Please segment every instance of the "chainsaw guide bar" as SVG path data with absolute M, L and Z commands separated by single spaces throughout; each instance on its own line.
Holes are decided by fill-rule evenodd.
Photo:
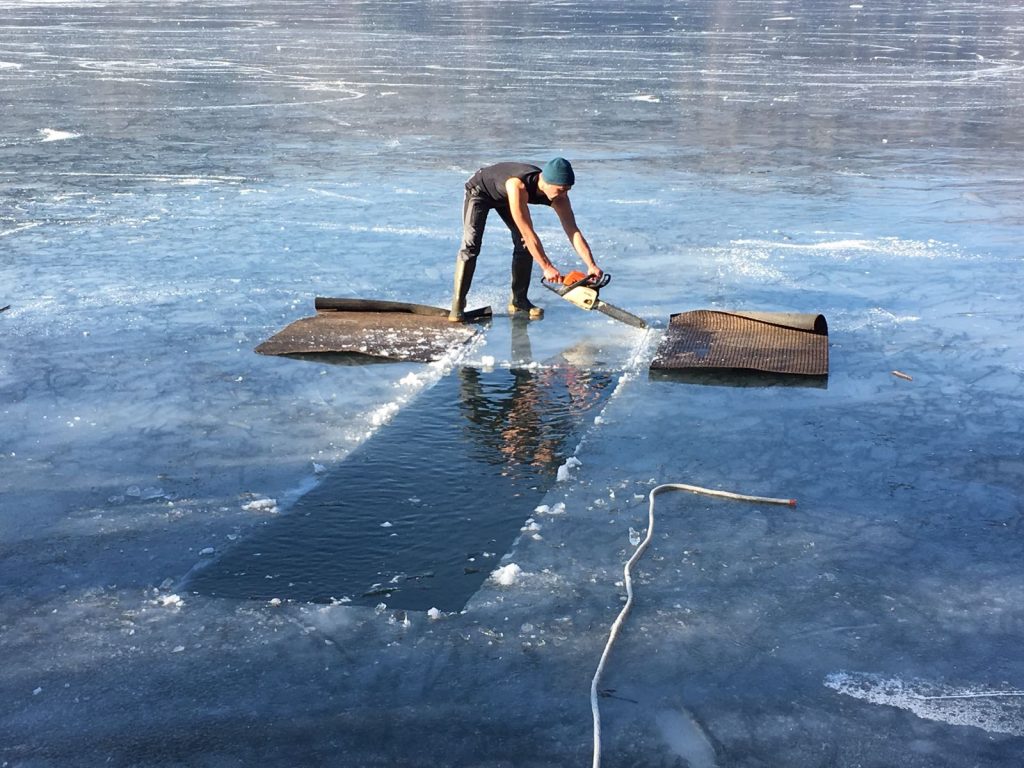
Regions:
M 596 310 L 614 319 L 640 329 L 647 328 L 647 324 L 643 319 L 624 310 L 601 300 L 599 294 L 601 289 L 609 283 L 611 278 L 610 274 L 605 273 L 599 278 L 592 276 L 576 277 L 582 273 L 571 273 L 566 279 L 566 283 L 561 284 L 541 281 L 546 287 L 576 306 L 587 311 Z

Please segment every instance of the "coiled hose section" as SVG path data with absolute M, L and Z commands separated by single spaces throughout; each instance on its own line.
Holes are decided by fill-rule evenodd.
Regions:
M 627 600 L 611 627 L 609 636 L 592 680 L 590 693 L 593 722 L 593 768 L 599 768 L 601 760 L 601 723 L 598 699 L 598 687 L 613 645 L 624 622 L 633 604 L 632 569 L 645 552 L 653 536 L 655 500 L 656 496 L 668 491 L 683 491 L 734 500 L 790 506 L 796 506 L 796 499 L 783 499 L 740 494 L 678 483 L 669 483 L 656 486 L 649 494 L 648 532 L 624 566 L 624 578 Z

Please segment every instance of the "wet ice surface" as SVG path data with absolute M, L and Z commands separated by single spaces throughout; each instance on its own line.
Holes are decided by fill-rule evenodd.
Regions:
M 0 761 L 13 765 L 335 764 L 384 765 L 562 765 L 590 760 L 589 681 L 619 600 L 630 529 L 646 527 L 646 494 L 655 482 L 682 482 L 800 500 L 794 511 L 676 495 L 659 498 L 655 542 L 638 570 L 638 605 L 612 658 L 602 702 L 606 765 L 1009 765 L 1021 754 L 1021 698 L 916 700 L 911 697 L 1021 691 L 1021 653 L 1021 290 L 1024 17 L 1005 4 L 632 3 L 294 3 L 0 2 L 0 302 L 4 344 L 0 359 L 0 606 Z M 546 496 L 532 532 L 495 558 L 509 569 L 477 591 L 461 614 L 209 598 L 180 589 L 185 573 L 277 519 L 458 363 L 500 370 L 534 363 L 621 371 L 617 390 L 581 438 L 574 465 Z M 699 307 L 818 312 L 829 318 L 832 372 L 827 389 L 702 387 L 649 379 L 645 367 L 656 339 L 533 290 L 548 312 L 522 345 L 501 317 L 466 357 L 433 365 L 333 366 L 255 356 L 251 347 L 310 309 L 315 294 L 447 303 L 463 180 L 482 163 L 510 158 L 543 161 L 558 152 L 573 159 L 580 182 L 571 195 L 582 227 L 613 282 L 601 297 L 654 321 Z M 492 222 L 470 303 L 504 307 L 508 267 L 507 236 Z M 557 265 L 570 264 L 556 221 L 542 210 L 534 217 Z

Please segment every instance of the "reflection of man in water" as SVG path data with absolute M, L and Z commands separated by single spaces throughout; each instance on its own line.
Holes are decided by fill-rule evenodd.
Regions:
M 595 263 L 589 245 L 577 226 L 568 194 L 576 179 L 570 163 L 563 158 L 554 158 L 542 168 L 530 164 L 506 162 L 479 169 L 466 183 L 463 213 L 463 235 L 456 263 L 453 299 L 449 319 L 458 322 L 462 320 L 480 249 L 488 212 L 495 210 L 511 232 L 513 243 L 511 298 L 508 308 L 509 314 L 526 313 L 531 320 L 543 317 L 543 310 L 530 302 L 527 295 L 534 261 L 542 268 L 545 280 L 558 281 L 561 273 L 550 261 L 534 228 L 528 205 L 549 205 L 557 216 L 567 236 L 591 275 L 601 276 L 602 271 Z
M 485 461 L 504 465 L 503 475 L 521 476 L 525 474 L 554 475 L 568 451 L 566 440 L 576 429 L 585 412 L 602 399 L 602 393 L 613 380 L 608 374 L 580 370 L 570 367 L 546 367 L 535 370 L 517 369 L 510 371 L 512 381 L 499 387 L 486 387 L 479 369 L 460 368 L 461 398 L 470 426 L 471 438 L 488 450 L 480 458 Z

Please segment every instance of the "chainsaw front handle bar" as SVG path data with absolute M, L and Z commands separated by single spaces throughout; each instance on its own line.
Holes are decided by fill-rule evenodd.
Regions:
M 565 292 L 577 287 L 583 286 L 599 290 L 610 283 L 611 275 L 606 272 L 599 278 L 590 274 L 581 279 L 568 285 L 562 285 L 556 282 L 552 282 L 552 285 L 559 285 L 561 292 Z M 541 283 L 547 282 L 541 276 Z

